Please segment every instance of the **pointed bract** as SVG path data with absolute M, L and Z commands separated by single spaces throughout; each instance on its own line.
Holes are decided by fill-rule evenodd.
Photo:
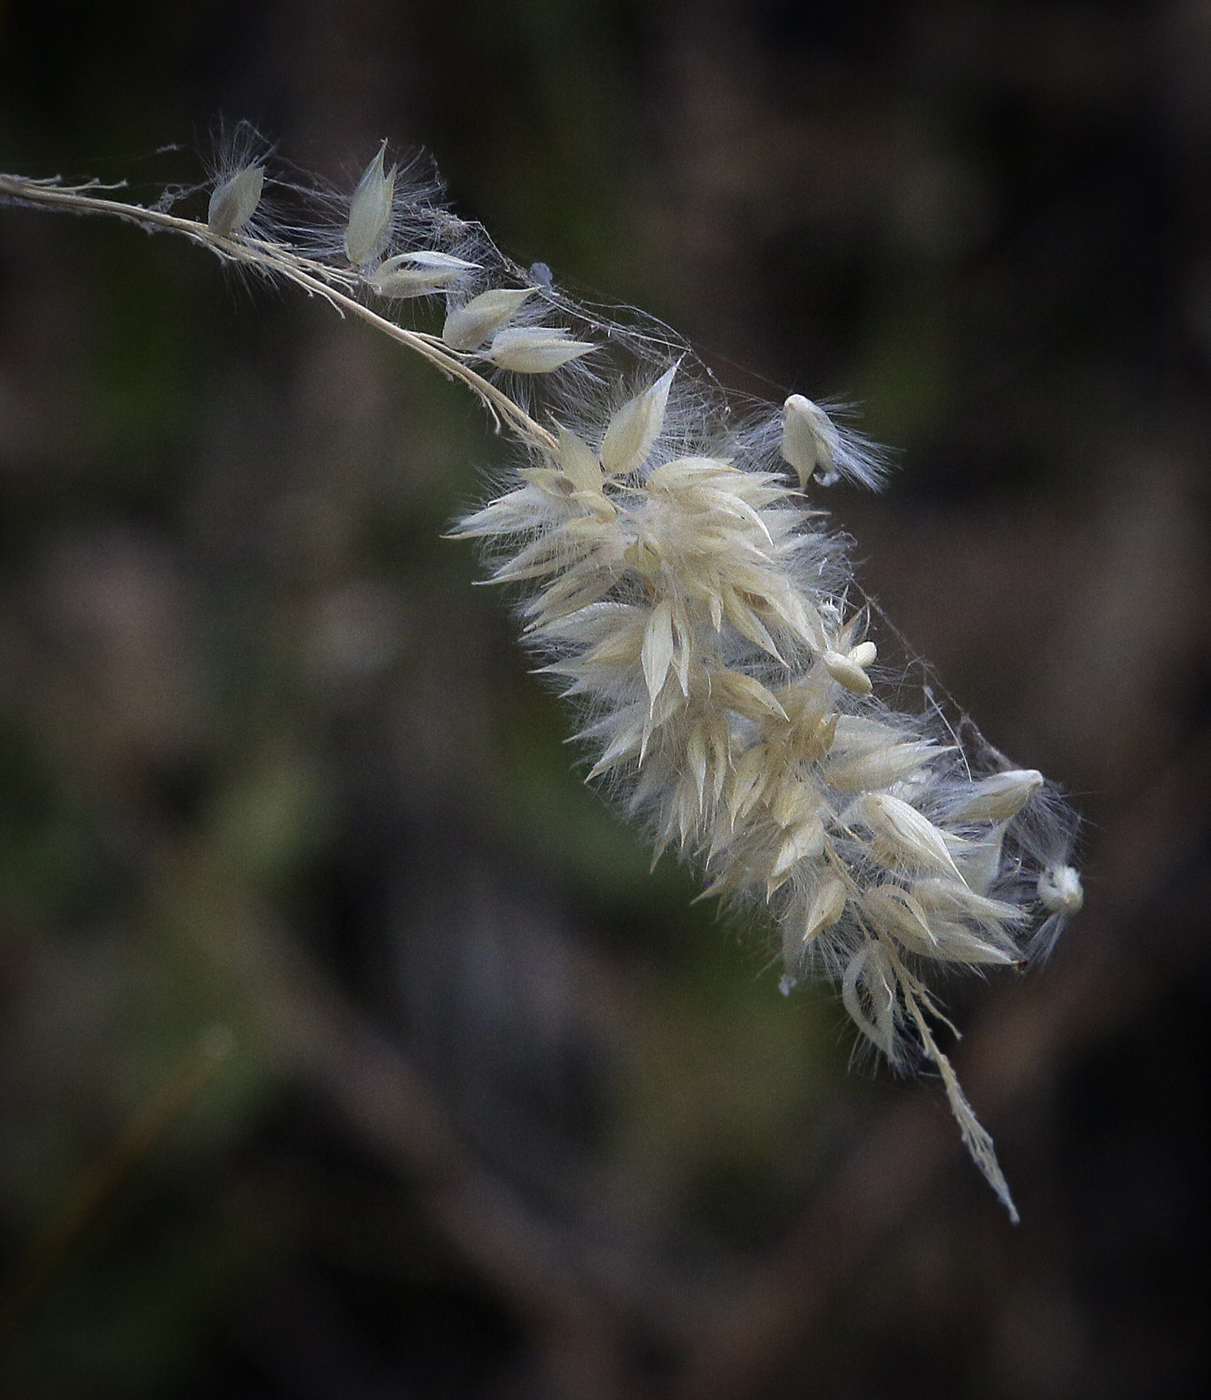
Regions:
M 448 313 L 443 326 L 442 338 L 453 350 L 474 351 L 510 320 L 536 289 L 531 287 L 487 290 Z
M 596 348 L 594 343 L 574 340 L 566 329 L 535 326 L 502 329 L 495 335 L 485 356 L 500 368 L 523 374 L 542 374 L 549 373 L 588 353 Z
M 1013 818 L 1044 785 L 1043 775 L 1036 770 L 1006 770 L 980 780 L 973 789 L 949 814 L 951 820 L 960 821 L 992 820 L 1003 821 Z
M 403 299 L 429 295 L 456 282 L 468 272 L 479 268 L 479 264 L 436 251 L 425 250 L 397 255 L 387 259 L 364 279 L 367 285 L 379 295 L 390 298 Z
M 676 371 L 675 365 L 647 389 L 627 402 L 612 418 L 602 445 L 601 457 L 603 468 L 608 476 L 628 473 L 643 465 L 663 426 L 670 387 Z
M 363 173 L 354 192 L 345 233 L 345 250 L 351 266 L 362 267 L 372 263 L 381 255 L 389 239 L 396 174 L 394 166 L 388 171 L 384 166 L 387 144 L 384 140 L 376 155 Z
M 597 493 L 601 492 L 603 481 L 602 468 L 588 444 L 574 433 L 560 426 L 558 430 L 559 440 L 559 461 L 564 474 L 578 490 Z

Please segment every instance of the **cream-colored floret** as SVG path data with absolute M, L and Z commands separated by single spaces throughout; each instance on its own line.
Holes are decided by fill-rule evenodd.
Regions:
M 1071 866 L 1064 864 L 1056 864 L 1047 867 L 1040 876 L 1038 882 L 1038 897 L 1047 909 L 1053 912 L 1070 915 L 1080 911 L 1084 900 L 1083 888 L 1078 872 Z

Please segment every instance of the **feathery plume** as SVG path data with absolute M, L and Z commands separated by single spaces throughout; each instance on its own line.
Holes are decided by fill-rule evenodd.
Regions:
M 671 846 L 705 871 L 708 895 L 764 909 L 779 930 L 786 992 L 806 978 L 833 978 L 859 1034 L 897 1067 L 933 1064 L 974 1161 L 1014 1216 L 990 1137 L 979 1124 L 931 1027 L 942 1016 L 926 984 L 939 967 L 977 970 L 1045 957 L 1084 898 L 1072 857 L 1077 820 L 1036 770 L 1015 768 L 965 724 L 961 737 L 943 723 L 927 691 L 919 714 L 896 711 L 882 698 L 875 643 L 864 636 L 868 615 L 847 603 L 856 588 L 843 548 L 808 498 L 842 476 L 872 488 L 882 483 L 886 464 L 872 446 L 802 394 L 754 415 L 736 409 L 659 322 L 609 323 L 561 294 L 544 264 L 526 272 L 503 256 L 484 232 L 398 182 L 384 142 L 361 176 L 341 230 L 322 225 L 333 197 L 291 187 L 315 212 L 315 229 L 294 239 L 254 234 L 267 161 L 246 157 L 217 177 L 205 222 L 110 199 L 96 188 L 0 176 L 0 200 L 106 215 L 181 233 L 229 261 L 300 286 L 421 355 L 479 396 L 494 424 L 518 442 L 518 462 L 506 488 L 457 524 L 456 536 L 482 541 L 493 581 L 517 590 L 526 643 L 581 713 L 590 774 L 651 830 L 658 854 Z M 444 292 L 448 303 L 440 337 L 412 329 L 378 310 Z M 498 369 L 553 388 L 542 417 L 486 375 Z

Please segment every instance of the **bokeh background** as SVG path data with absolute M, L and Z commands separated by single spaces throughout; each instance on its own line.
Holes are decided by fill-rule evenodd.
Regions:
M 1086 816 L 1087 907 L 1046 969 L 949 986 L 961 1075 L 995 1138 L 1025 1220 L 1013 1229 L 961 1151 L 938 1085 L 849 1066 L 853 1037 L 828 990 L 780 998 L 763 931 L 720 923 L 672 861 L 659 865 L 571 767 L 568 716 L 528 671 L 504 598 L 476 588 L 473 551 L 438 537 L 501 455 L 474 404 L 431 372 L 300 296 L 234 280 L 192 247 L 106 223 L 0 208 L 0 1392 L 29 1400 L 511 1400 L 1186 1397 L 1205 1381 L 1208 810 L 1211 788 L 1207 513 L 1211 436 L 1211 4 L 1204 0 L 448 0 L 114 0 L 0 0 L 0 170 L 129 180 L 135 199 L 197 180 L 215 120 L 250 118 L 301 168 L 350 184 L 382 137 L 437 158 L 459 214 L 481 219 L 519 263 L 544 259 L 572 292 L 641 306 L 680 328 L 738 391 L 850 399 L 900 464 L 884 497 L 835 488 L 827 500 L 885 614 L 995 745 L 1065 784 Z

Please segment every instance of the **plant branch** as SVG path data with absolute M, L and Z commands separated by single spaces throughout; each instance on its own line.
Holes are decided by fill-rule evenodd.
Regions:
M 439 337 L 407 329 L 374 311 L 350 293 L 359 284 L 355 274 L 298 255 L 282 245 L 267 240 L 217 234 L 204 223 L 156 209 L 89 194 L 88 190 L 105 187 L 94 184 L 72 187 L 0 173 L 0 196 L 58 211 L 108 216 L 152 230 L 160 229 L 181 235 L 228 261 L 285 277 L 312 295 L 319 295 L 338 311 L 358 317 L 379 332 L 425 358 L 449 378 L 463 383 L 482 401 L 497 429 L 507 429 L 526 445 L 550 453 L 557 449 L 556 438 L 526 413 L 513 399 L 469 366 L 462 354 L 449 349 Z

